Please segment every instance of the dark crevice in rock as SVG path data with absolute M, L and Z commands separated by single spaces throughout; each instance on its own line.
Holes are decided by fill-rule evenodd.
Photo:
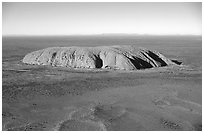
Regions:
M 54 61 L 54 60 L 57 54 L 57 52 L 55 52 L 52 54 L 51 61 L 52 66 Z
M 177 60 L 170 60 L 173 62 L 178 65 L 181 65 L 183 63 Z
M 134 59 L 129 58 L 127 57 L 136 68 L 139 69 L 152 68 L 153 66 L 147 62 L 137 57 L 133 57 Z
M 153 65 L 153 67 L 156 67 L 158 65 L 156 64 L 155 63 L 152 59 L 147 53 L 143 52 L 141 52 L 144 57 L 150 61 Z
M 154 67 L 149 63 L 148 62 L 141 59 L 137 57 L 133 57 L 135 61 L 140 63 L 141 65 L 141 69 L 150 68 Z
M 53 61 L 56 56 L 57 52 L 54 52 L 52 55 L 52 59 Z
M 161 65 L 159 66 L 167 66 L 167 64 L 157 55 L 150 51 L 148 51 L 148 55 L 158 63 Z
M 95 58 L 95 64 L 96 68 L 102 68 L 103 64 L 103 61 L 100 57 L 96 56 L 95 55 L 96 60 Z

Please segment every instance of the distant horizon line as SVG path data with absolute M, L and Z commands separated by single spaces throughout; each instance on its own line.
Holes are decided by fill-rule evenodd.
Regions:
M 32 35 L 28 34 L 11 34 L 3 35 L 2 33 L 2 37 L 18 37 L 25 36 L 29 37 L 36 36 L 107 36 L 105 35 L 114 36 L 119 36 L 123 35 L 128 36 L 134 35 L 132 36 L 202 36 L 202 34 L 146 34 L 130 33 L 100 33 L 98 34 L 43 34 L 45 35 L 40 34 L 36 34 Z

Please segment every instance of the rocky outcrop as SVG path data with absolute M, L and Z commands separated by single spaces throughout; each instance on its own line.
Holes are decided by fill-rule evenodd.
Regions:
M 139 48 L 132 46 L 102 46 L 98 47 L 52 47 L 32 52 L 26 55 L 23 60 L 23 63 L 30 64 L 43 65 L 60 66 L 64 67 L 81 68 L 105 68 L 125 70 L 130 70 L 150 68 L 155 67 L 159 67 L 176 64 L 174 60 L 174 62 L 167 58 L 163 55 L 158 52 L 154 51 L 151 51 L 144 48 Z

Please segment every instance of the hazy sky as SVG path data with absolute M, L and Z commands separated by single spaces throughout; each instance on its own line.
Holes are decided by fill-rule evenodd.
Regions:
M 82 34 L 90 34 L 113 33 L 120 33 L 153 34 L 187 34 L 202 35 L 202 14 L 202 3 L 133 3 L 22 3 L 3 3 L 3 35 L 59 35 Z

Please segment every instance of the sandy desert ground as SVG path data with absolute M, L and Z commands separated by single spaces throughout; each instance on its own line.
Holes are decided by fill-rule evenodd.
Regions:
M 156 130 L 202 130 L 202 40 L 200 36 L 106 36 L 73 36 L 69 37 L 3 37 L 2 50 L 2 130 L 33 130 L 37 131 L 48 130 L 80 130 L 84 131 L 91 130 L 104 130 L 125 131 L 132 130 L 136 131 L 141 130 L 145 130 L 149 131 Z M 28 53 L 32 51 L 56 45 L 59 46 L 85 46 L 118 45 L 136 45 L 159 51 L 167 57 L 171 59 L 177 59 L 182 62 L 182 65 L 157 68 L 133 71 L 111 70 L 93 69 L 95 70 L 72 69 L 57 67 L 29 65 L 23 64 L 21 60 Z

